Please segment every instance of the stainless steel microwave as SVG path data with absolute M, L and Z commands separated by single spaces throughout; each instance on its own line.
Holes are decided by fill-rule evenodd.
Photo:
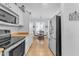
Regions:
M 0 7 L 3 7 L 1 8 L 0 9 L 0 21 L 13 24 L 18 24 L 19 22 L 19 16 L 17 15 L 12 15 L 15 14 L 16 13 L 12 11 L 8 8 L 0 4 Z M 8 11 L 9 11 L 9 12 L 8 13 Z M 12 14 L 12 13 L 13 13 L 13 14 Z

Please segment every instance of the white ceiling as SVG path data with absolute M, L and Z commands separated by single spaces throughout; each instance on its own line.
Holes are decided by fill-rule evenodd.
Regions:
M 44 19 L 50 18 L 53 14 L 54 13 L 60 8 L 60 3 L 26 3 L 22 5 L 25 5 L 27 11 L 28 10 L 30 12 L 31 12 L 33 18 L 41 19 L 40 18 L 40 17 Z

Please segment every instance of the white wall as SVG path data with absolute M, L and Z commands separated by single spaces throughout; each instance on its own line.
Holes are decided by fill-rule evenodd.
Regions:
M 62 55 L 69 56 L 77 56 L 78 55 L 79 57 L 79 21 L 69 21 L 69 13 L 71 13 L 75 11 L 75 10 L 79 12 L 79 4 L 75 3 L 76 4 L 71 3 L 67 4 L 69 3 L 65 4 L 64 5 L 64 10 L 62 14 L 62 24 L 61 22 L 62 26 Z
M 49 43 L 49 47 L 56 56 L 56 15 L 50 19 L 49 22 L 49 42 L 48 40 Z M 51 21 L 51 25 L 50 23 Z M 53 29 L 52 30 L 52 28 L 53 28 Z M 50 33 L 51 33 L 51 34 L 50 35 Z

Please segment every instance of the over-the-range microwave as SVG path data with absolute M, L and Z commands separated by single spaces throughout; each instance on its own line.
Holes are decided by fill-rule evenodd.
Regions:
M 0 22 L 3 22 L 13 24 L 19 24 L 19 18 L 18 14 L 17 14 L 7 7 L 1 4 L 0 5 Z

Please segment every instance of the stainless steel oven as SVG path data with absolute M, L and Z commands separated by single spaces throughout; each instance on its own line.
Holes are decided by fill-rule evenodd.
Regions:
M 17 46 L 9 51 L 9 56 L 23 56 L 25 52 L 25 41 L 24 41 Z
M 26 37 L 11 37 L 10 30 L 0 29 L 0 48 L 4 48 L 3 55 L 4 56 L 23 56 L 25 53 L 25 39 L 24 38 Z
M 11 37 L 10 30 L 0 30 L 0 47 L 4 47 L 2 46 L 9 44 L 10 43 Z
M 21 56 L 25 55 L 25 40 L 22 40 L 12 45 L 4 50 L 4 56 Z

